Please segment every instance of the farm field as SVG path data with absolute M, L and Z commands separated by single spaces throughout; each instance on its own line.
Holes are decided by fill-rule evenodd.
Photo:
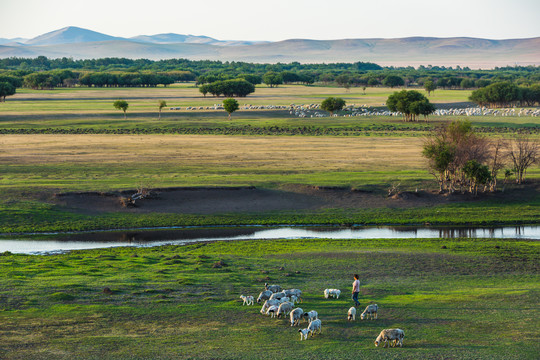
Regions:
M 540 349 L 538 331 L 540 282 L 539 273 L 540 254 L 537 241 L 440 239 L 436 240 L 305 240 L 289 240 L 220 242 L 150 248 L 115 248 L 42 256 L 2 254 L 0 258 L 0 357 L 7 359 L 47 358 L 62 359 L 84 358 L 131 359 L 155 358 L 212 359 L 354 358 L 367 359 L 396 358 L 419 359 L 535 359 Z M 272 319 L 259 314 L 260 306 L 242 306 L 239 294 L 257 295 L 265 282 L 303 290 L 304 302 L 299 305 L 306 311 L 317 310 L 322 321 L 322 334 L 301 342 L 298 331 L 282 319 Z M 360 300 L 362 309 L 371 302 L 379 305 L 378 319 L 348 322 L 345 317 L 351 304 L 350 291 L 353 273 L 359 273 L 361 284 Z M 383 328 L 401 328 L 405 331 L 404 348 L 377 349 L 372 343 Z M 323 299 L 324 288 L 340 288 L 343 294 L 339 299 Z M 212 265 L 220 261 L 226 264 L 221 269 Z

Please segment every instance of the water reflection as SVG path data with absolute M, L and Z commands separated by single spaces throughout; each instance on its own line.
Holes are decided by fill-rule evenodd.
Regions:
M 399 239 L 422 238 L 491 238 L 506 239 L 511 238 L 540 240 L 540 226 L 488 227 L 483 228 L 445 227 L 408 227 L 356 227 L 352 228 L 320 227 L 236 227 L 214 228 L 193 228 L 154 230 L 138 230 L 107 232 L 79 233 L 55 235 L 53 239 L 0 239 L 0 252 L 9 251 L 13 253 L 42 253 L 83 249 L 102 248 L 118 246 L 156 246 L 170 244 L 184 244 L 203 241 L 228 240 L 287 239 L 325 238 L 332 239 Z

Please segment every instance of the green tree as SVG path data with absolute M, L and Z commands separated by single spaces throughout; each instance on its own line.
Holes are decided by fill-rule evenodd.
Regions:
M 114 101 L 113 105 L 116 109 L 121 110 L 124 112 L 124 121 L 126 118 L 126 112 L 129 106 L 128 102 L 124 100 L 118 100 Z
M 271 71 L 268 72 L 263 75 L 263 82 L 272 88 L 272 87 L 276 87 L 284 82 L 281 75 L 282 74 Z
M 488 166 L 481 164 L 475 160 L 468 160 L 463 167 L 463 172 L 469 184 L 469 192 L 473 193 L 476 197 L 478 190 L 478 185 L 486 185 L 491 179 L 491 175 Z
M 330 98 L 325 99 L 321 104 L 321 109 L 330 112 L 330 115 L 333 116 L 334 112 L 340 110 L 344 108 L 346 104 L 344 100 L 341 98 L 328 97 Z
M 383 81 L 383 85 L 389 87 L 393 88 L 397 86 L 403 86 L 404 84 L 404 80 L 400 76 L 394 75 L 387 75 Z
M 431 92 L 435 91 L 436 87 L 436 84 L 431 80 L 427 80 L 424 84 L 424 88 L 427 93 L 428 93 L 428 96 L 430 96 Z
M 351 86 L 351 80 L 350 76 L 346 74 L 343 74 L 336 77 L 335 80 L 338 85 L 345 88 L 347 90 L 349 90 Z
M 414 90 L 406 91 L 408 90 L 402 90 L 389 96 L 386 103 L 389 109 L 394 112 L 402 112 L 405 121 L 415 121 L 417 116 L 421 114 L 427 116 L 435 110 L 433 106 L 425 96 L 419 92 Z
M 231 114 L 237 110 L 239 109 L 239 105 L 237 101 L 233 98 L 228 98 L 223 101 L 223 105 L 225 110 L 228 114 L 229 115 L 228 119 L 231 120 Z
M 16 93 L 16 89 L 11 83 L 7 82 L 0 82 L 0 100 L 1 102 L 5 102 L 5 98 L 8 96 L 14 95 Z
M 164 100 L 159 100 L 158 103 L 159 110 L 159 114 L 158 119 L 161 119 L 161 112 L 163 108 L 167 106 L 166 101 Z

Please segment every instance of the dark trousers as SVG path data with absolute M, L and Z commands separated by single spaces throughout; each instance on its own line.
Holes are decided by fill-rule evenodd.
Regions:
M 352 295 L 352 299 L 355 303 L 356 306 L 360 305 L 359 301 L 358 300 L 358 296 L 359 292 L 354 292 Z

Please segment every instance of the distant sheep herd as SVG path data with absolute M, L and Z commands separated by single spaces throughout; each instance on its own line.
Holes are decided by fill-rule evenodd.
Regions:
M 301 307 L 295 307 L 295 304 L 303 302 L 302 297 L 302 291 L 298 289 L 284 289 L 279 285 L 270 285 L 265 282 L 265 289 L 261 291 L 256 300 L 257 304 L 263 302 L 260 313 L 271 318 L 289 318 L 291 327 L 299 326 L 302 321 L 306 322 L 308 327 L 298 330 L 300 337 L 300 341 L 308 339 L 308 334 L 311 338 L 316 334 L 322 334 L 322 322 L 317 311 L 313 310 L 306 312 Z M 375 347 L 383 343 L 383 347 L 390 347 L 403 346 L 404 331 L 400 329 L 383 329 L 377 337 L 375 341 Z M 378 304 L 369 304 L 360 315 L 362 320 L 369 319 L 373 320 L 377 319 Z M 326 299 L 333 298 L 339 299 L 341 292 L 339 289 L 324 289 L 323 294 Z M 248 295 L 239 295 L 245 306 L 254 305 L 255 297 Z M 355 321 L 357 310 L 354 306 L 348 309 L 347 318 L 350 321 Z
M 451 108 L 447 109 L 439 108 L 431 116 L 499 116 L 503 117 L 512 116 L 523 117 L 530 116 L 535 117 L 540 116 L 540 109 L 529 109 L 523 108 L 518 111 L 514 108 L 491 109 L 486 107 L 477 107 Z M 279 105 L 257 105 L 245 104 L 240 106 L 240 110 L 288 110 L 290 115 L 301 118 L 310 117 L 329 117 L 328 113 L 320 111 L 320 104 L 301 104 Z M 366 104 L 362 105 L 352 104 L 343 109 L 346 113 L 342 117 L 377 116 L 389 116 L 400 117 L 403 115 L 399 112 L 393 112 L 375 107 L 374 109 Z M 211 106 L 188 106 L 184 108 L 180 107 L 170 107 L 170 110 L 189 110 L 193 111 L 214 110 L 224 110 L 223 104 L 214 104 Z M 339 115 L 335 114 L 332 116 L 336 117 Z

